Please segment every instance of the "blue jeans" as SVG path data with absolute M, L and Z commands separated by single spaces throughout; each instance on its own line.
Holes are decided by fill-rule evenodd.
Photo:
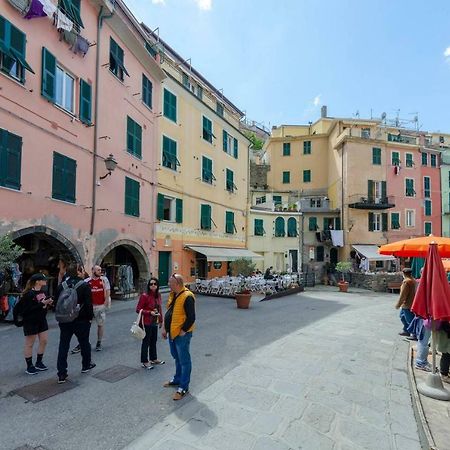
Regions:
M 431 330 L 428 329 L 424 327 L 423 326 L 422 339 L 419 339 L 417 345 L 416 364 L 421 365 L 426 365 L 428 362 L 428 355 L 429 349 L 428 345 L 431 334 Z
M 192 332 L 188 332 L 183 336 L 178 336 L 173 340 L 169 339 L 170 352 L 175 361 L 176 371 L 172 382 L 179 384 L 180 388 L 187 391 L 189 388 L 190 378 L 192 366 L 190 353 L 189 349 L 192 336 Z
M 403 331 L 406 332 L 411 322 L 414 318 L 414 313 L 412 313 L 409 309 L 405 309 L 401 308 L 400 311 L 400 319 L 403 325 Z

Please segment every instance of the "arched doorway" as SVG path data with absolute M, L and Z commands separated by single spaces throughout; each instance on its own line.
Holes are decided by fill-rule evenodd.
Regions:
M 114 299 L 123 299 L 130 298 L 143 291 L 146 283 L 150 276 L 149 263 L 148 257 L 143 248 L 138 244 L 130 240 L 119 240 L 107 246 L 96 259 L 96 264 L 101 265 L 111 284 L 111 297 Z

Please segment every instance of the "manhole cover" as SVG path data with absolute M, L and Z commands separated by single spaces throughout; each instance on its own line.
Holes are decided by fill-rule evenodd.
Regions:
M 36 403 L 56 395 L 60 394 L 76 387 L 77 384 L 68 380 L 63 384 L 58 384 L 56 378 L 51 378 L 43 381 L 20 388 L 16 390 L 12 391 L 12 393 L 20 396 L 31 402 Z
M 98 379 L 112 383 L 119 381 L 131 375 L 137 371 L 137 369 L 122 365 L 117 365 L 96 374 L 92 377 L 98 378 Z

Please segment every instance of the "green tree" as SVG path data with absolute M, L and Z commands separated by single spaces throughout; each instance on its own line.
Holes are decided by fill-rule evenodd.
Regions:
M 23 248 L 16 244 L 14 242 L 10 236 L 7 234 L 0 237 L 0 271 L 2 271 L 6 268 L 10 266 L 18 258 L 23 254 L 24 250 Z
M 257 138 L 256 134 L 252 132 L 248 131 L 244 131 L 244 135 L 251 141 L 253 150 L 260 150 L 263 148 L 264 142 L 262 139 Z
M 251 275 L 255 270 L 257 266 L 253 263 L 251 259 L 247 258 L 241 258 L 239 259 L 235 259 L 237 260 L 231 262 L 231 270 L 234 276 L 242 275 L 243 276 L 247 277 Z

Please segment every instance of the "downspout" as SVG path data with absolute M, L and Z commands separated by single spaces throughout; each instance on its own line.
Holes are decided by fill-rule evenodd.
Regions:
M 250 153 L 252 144 L 251 142 L 248 146 L 248 151 L 247 156 L 248 154 L 247 167 L 247 187 L 246 192 L 247 190 L 246 209 L 246 218 L 245 241 L 245 248 L 248 248 L 248 235 L 250 223 L 251 196 L 250 188 L 251 188 L 250 182 L 251 170 L 251 161 Z
M 343 248 L 345 249 L 346 240 L 345 231 L 346 228 L 344 222 L 344 161 L 345 141 L 342 145 L 341 164 L 341 225 L 343 232 Z
M 100 43 L 101 31 L 103 20 L 112 17 L 113 13 L 103 17 L 103 6 L 101 6 L 99 11 L 97 25 L 97 34 L 96 57 L 95 89 L 94 112 L 94 134 L 93 157 L 92 195 L 92 207 L 90 229 L 90 236 L 94 234 L 96 210 L 96 195 L 97 181 L 96 177 L 98 148 L 98 127 L 99 91 L 100 51 Z

